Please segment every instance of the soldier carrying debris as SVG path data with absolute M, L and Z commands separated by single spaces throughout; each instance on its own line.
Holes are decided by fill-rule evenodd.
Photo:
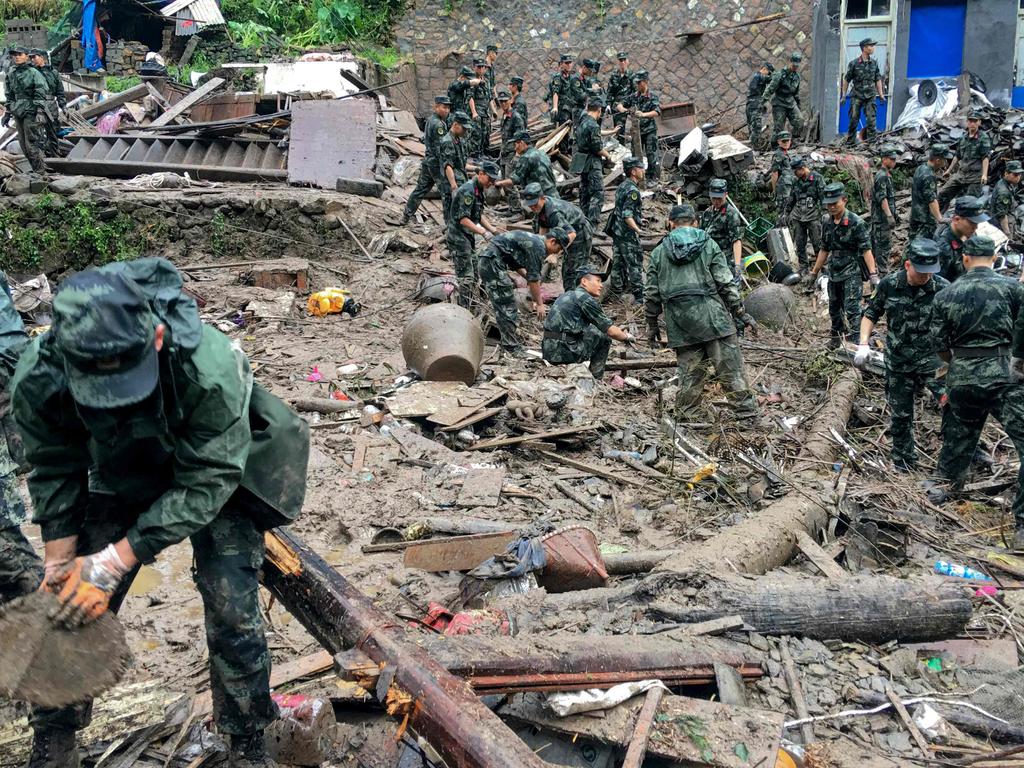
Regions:
M 546 197 L 539 184 L 530 184 L 522 191 L 523 205 L 534 213 L 533 229 L 535 233 L 544 234 L 556 228 L 562 228 L 569 232 L 570 240 L 563 254 L 561 271 L 563 290 L 569 290 L 575 282 L 575 276 L 580 266 L 589 263 L 591 254 L 593 239 L 593 230 L 589 221 L 579 207 L 568 201 L 556 198 Z
M 53 300 L 53 329 L 36 339 L 23 353 L 12 384 L 14 412 L 33 471 L 28 483 L 45 548 L 43 589 L 56 595 L 63 606 L 55 618 L 72 629 L 120 606 L 141 563 L 150 563 L 166 548 L 189 537 L 194 555 L 194 578 L 204 604 L 214 716 L 219 732 L 230 737 L 230 768 L 263 768 L 274 765 L 265 752 L 264 730 L 278 715 L 269 690 L 270 660 L 258 603 L 258 573 L 264 558 L 264 531 L 296 519 L 304 499 L 309 429 L 289 408 L 254 382 L 247 358 L 224 334 L 201 323 L 195 301 L 181 290 L 181 277 L 168 261 L 147 259 L 86 270 L 66 280 Z M 36 709 L 32 715 L 34 739 L 30 768 L 77 767 L 76 732 L 89 724 L 91 701 L 59 709 Z

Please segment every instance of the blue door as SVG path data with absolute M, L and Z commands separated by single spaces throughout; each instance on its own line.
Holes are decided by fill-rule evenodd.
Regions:
M 847 133 L 849 127 L 850 111 L 850 97 L 846 96 L 843 101 L 840 108 L 839 125 L 839 134 Z M 889 102 L 879 103 L 876 98 L 876 129 L 883 132 L 886 128 L 887 111 Z M 858 131 L 865 127 L 866 122 L 865 117 L 861 115 L 858 126 Z
M 966 0 L 912 0 L 908 52 L 907 78 L 911 80 L 930 79 L 960 76 L 962 69 L 966 7 Z

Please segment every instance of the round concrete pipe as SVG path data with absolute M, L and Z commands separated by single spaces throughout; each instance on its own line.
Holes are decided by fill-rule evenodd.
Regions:
M 407 365 L 426 381 L 461 381 L 470 385 L 476 378 L 484 351 L 484 337 L 480 325 L 468 310 L 453 304 L 441 303 L 424 307 L 416 312 L 405 327 L 402 338 L 402 351 Z

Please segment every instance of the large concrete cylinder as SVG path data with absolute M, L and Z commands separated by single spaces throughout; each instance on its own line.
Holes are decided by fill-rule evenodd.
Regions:
M 455 304 L 439 303 L 420 308 L 412 317 L 404 330 L 402 338 L 402 350 L 407 366 L 427 381 L 461 381 L 467 384 L 472 384 L 478 373 L 484 350 L 484 336 L 480 325 L 469 311 Z
M 797 309 L 795 296 L 789 287 L 775 283 L 767 283 L 760 286 L 750 293 L 744 300 L 744 305 L 746 309 L 757 322 L 775 331 L 781 331 L 791 326 L 795 320 L 795 316 Z

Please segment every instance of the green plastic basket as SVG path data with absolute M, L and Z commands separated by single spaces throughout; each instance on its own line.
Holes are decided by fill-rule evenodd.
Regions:
M 746 238 L 751 242 L 760 245 L 764 240 L 769 231 L 774 227 L 773 223 L 763 218 L 759 217 L 751 221 L 746 228 Z

